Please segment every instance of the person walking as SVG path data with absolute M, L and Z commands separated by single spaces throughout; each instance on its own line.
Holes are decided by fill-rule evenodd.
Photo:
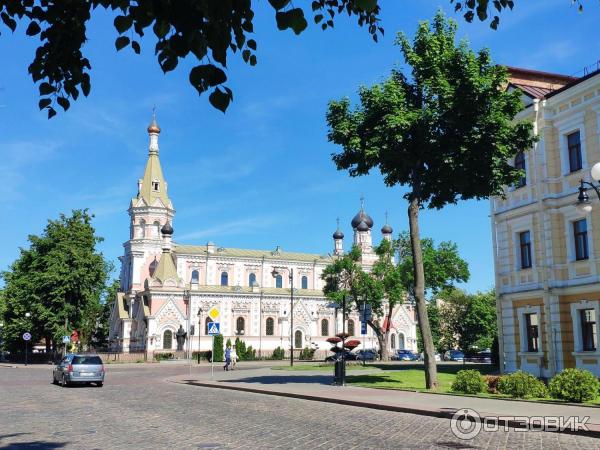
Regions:
M 231 362 L 231 348 L 228 346 L 225 351 L 225 361 L 224 370 L 227 371 L 229 370 Z
M 238 359 L 237 352 L 235 346 L 233 346 L 230 353 L 231 357 L 231 370 L 234 370 L 235 367 Z

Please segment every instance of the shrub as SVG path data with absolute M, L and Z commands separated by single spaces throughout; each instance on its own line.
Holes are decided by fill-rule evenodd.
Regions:
M 299 357 L 300 360 L 313 360 L 315 352 L 315 349 L 307 347 L 305 347 L 305 348 L 301 350 Z
M 244 360 L 248 361 L 252 361 L 257 359 L 256 356 L 256 350 L 251 347 L 253 346 L 248 346 L 246 349 L 244 356 Z
M 498 385 L 500 377 L 501 376 L 493 375 L 488 375 L 484 377 L 487 387 L 487 392 L 489 393 L 496 394 L 499 392 L 498 389 Z
M 165 352 L 167 353 L 160 353 L 154 354 L 154 359 L 157 361 L 166 360 L 170 360 L 175 358 L 175 356 L 174 354 L 170 352 Z
M 201 351 L 193 351 L 192 354 L 192 359 L 198 359 L 198 356 L 200 356 L 200 360 L 209 360 L 209 356 L 211 353 L 211 351 L 209 350 L 205 351 L 205 350 Z
M 596 377 L 590 371 L 578 369 L 569 368 L 564 370 L 553 378 L 549 385 L 549 391 L 552 398 L 575 402 L 579 403 L 595 399 L 598 395 L 600 387 L 600 383 Z
M 224 360 L 223 335 L 219 334 L 214 336 L 213 347 L 213 361 L 220 362 Z
M 272 356 L 270 357 L 274 360 L 283 360 L 284 358 L 285 351 L 281 348 L 278 346 L 273 352 Z
M 518 371 L 511 374 L 501 376 L 498 382 L 498 389 L 500 393 L 509 395 L 515 398 L 543 398 L 548 396 L 547 389 L 544 383 L 534 376 L 528 373 L 522 371 Z
M 457 374 L 455 380 L 453 381 L 451 389 L 454 391 L 469 394 L 476 394 L 485 390 L 487 386 L 480 372 L 476 370 L 471 369 L 469 370 L 460 370 Z

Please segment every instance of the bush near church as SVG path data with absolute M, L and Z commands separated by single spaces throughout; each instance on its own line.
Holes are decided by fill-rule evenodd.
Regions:
M 501 376 L 498 385 L 498 390 L 500 393 L 509 395 L 515 398 L 544 398 L 548 396 L 548 392 L 544 383 L 534 376 L 528 373 L 522 371 L 518 371 L 511 374 Z
M 312 360 L 314 359 L 315 349 L 311 348 L 308 347 L 308 346 L 301 350 L 299 357 L 299 360 Z
M 457 372 L 456 377 L 452 384 L 451 389 L 454 391 L 469 394 L 476 394 L 484 391 L 488 387 L 483 377 L 479 371 L 471 369 L 469 370 L 461 370 Z
M 572 368 L 567 368 L 557 375 L 553 377 L 549 385 L 549 391 L 552 398 L 575 402 L 579 403 L 595 399 L 598 395 L 600 388 L 600 383 L 596 377 L 590 371 Z
M 271 358 L 271 359 L 276 360 L 283 360 L 284 358 L 285 352 L 282 348 L 278 346 L 273 352 Z

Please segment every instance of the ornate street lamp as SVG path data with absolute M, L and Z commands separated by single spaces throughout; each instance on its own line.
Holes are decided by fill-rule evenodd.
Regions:
M 294 275 L 293 268 L 290 268 L 290 272 L 289 277 L 291 290 L 290 291 L 290 351 L 290 366 L 293 366 L 293 359 L 294 340 L 293 317 L 293 304 L 294 284 L 293 286 Z M 271 273 L 274 279 L 281 274 L 274 268 Z
M 592 182 L 588 182 L 581 179 L 580 182 L 579 192 L 576 205 L 575 205 L 579 211 L 583 213 L 587 213 L 591 212 L 592 208 L 592 204 L 587 193 L 587 189 L 591 188 L 595 191 L 599 200 L 600 200 L 600 184 L 597 185 Z M 600 181 L 600 162 L 594 165 L 591 170 L 591 175 L 594 180 Z
M 200 363 L 201 357 L 201 344 L 202 324 L 202 315 L 203 311 L 202 307 L 199 307 L 197 315 L 198 317 L 198 334 L 199 340 L 198 338 L 199 343 L 198 356 L 198 363 Z

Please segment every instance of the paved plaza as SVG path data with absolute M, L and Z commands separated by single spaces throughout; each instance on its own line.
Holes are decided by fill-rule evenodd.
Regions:
M 404 413 L 384 411 L 304 400 L 194 386 L 168 381 L 185 378 L 189 373 L 187 366 L 167 364 L 107 365 L 107 378 L 104 388 L 86 387 L 61 388 L 51 384 L 50 366 L 34 366 L 14 368 L 0 367 L 0 388 L 3 410 L 0 416 L 0 448 L 75 448 L 79 449 L 148 448 L 172 449 L 187 448 L 297 448 L 301 449 L 324 448 L 395 448 L 427 449 L 431 448 L 540 449 L 585 449 L 600 448 L 600 439 L 565 434 L 519 431 L 482 433 L 471 441 L 461 441 L 451 433 L 449 420 Z M 206 377 L 207 367 L 193 367 L 193 377 Z

